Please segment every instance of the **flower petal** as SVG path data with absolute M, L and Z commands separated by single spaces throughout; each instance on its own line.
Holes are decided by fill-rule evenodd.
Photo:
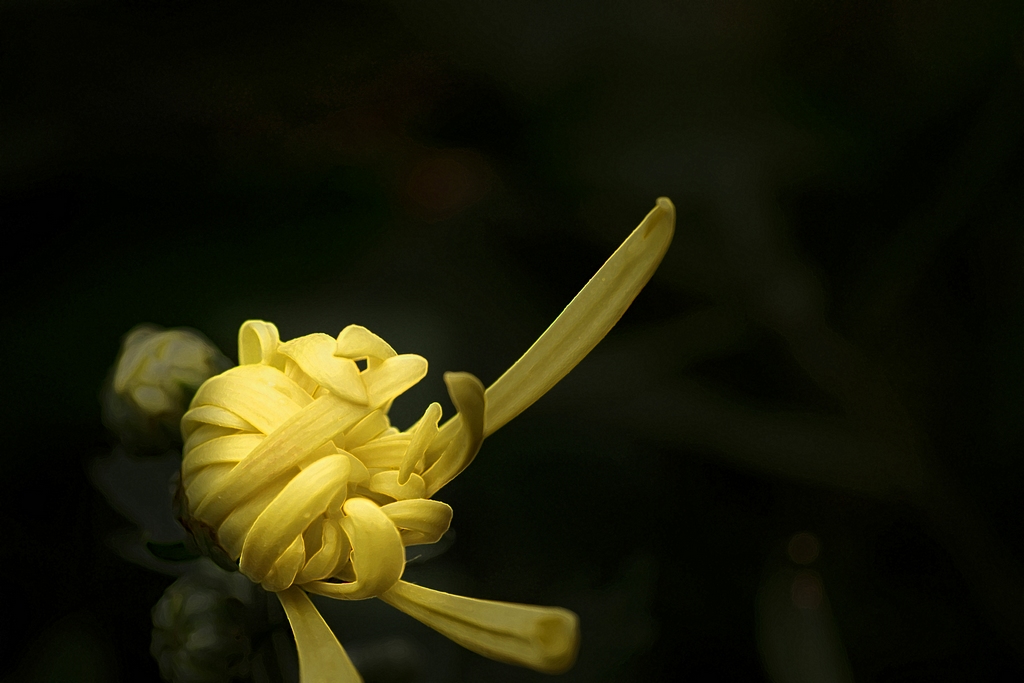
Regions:
M 353 448 L 361 446 L 382 433 L 390 426 L 386 412 L 378 409 L 372 412 L 345 433 L 342 447 L 350 452 Z
M 362 683 L 363 680 L 333 633 L 304 591 L 295 585 L 277 594 L 278 598 L 283 606 L 295 638 L 299 661 L 300 683 Z
M 276 354 L 280 339 L 278 331 L 274 324 L 258 320 L 248 320 L 240 327 L 238 340 L 239 350 L 239 365 L 261 364 L 270 365 L 283 370 L 283 359 Z
M 297 474 L 282 490 L 257 518 L 245 539 L 240 560 L 240 570 L 254 582 L 262 582 L 277 561 L 314 518 L 324 513 L 335 495 L 346 488 L 350 468 L 349 459 L 343 455 L 333 455 L 322 458 Z
M 351 549 L 347 537 L 341 530 L 336 520 L 332 519 L 325 519 L 320 525 L 320 546 L 312 555 L 295 579 L 296 583 L 301 584 L 311 581 L 323 579 L 332 575 L 341 563 L 344 557 L 346 560 Z
M 428 499 L 397 500 L 380 508 L 400 530 L 404 545 L 432 544 L 438 541 L 449 528 L 453 514 L 452 508 L 444 502 Z
M 353 448 L 349 452 L 363 463 L 367 468 L 398 468 L 408 448 L 409 442 L 404 440 L 388 441 L 375 440 L 365 445 Z
M 281 476 L 247 499 L 234 508 L 216 530 L 217 542 L 233 561 L 237 562 L 240 557 L 246 536 L 258 517 L 280 492 L 287 483 L 286 476 Z M 201 474 L 189 490 L 189 494 L 199 486 Z M 215 484 L 219 486 L 223 480 L 218 480 Z M 215 468 L 205 468 L 204 473 Z M 205 501 L 203 496 L 199 501 Z
M 278 559 L 273 564 L 270 570 L 265 576 L 260 583 L 263 589 L 270 592 L 278 592 L 287 588 L 293 584 L 298 573 L 305 562 L 304 538 L 300 535 L 295 537 Z
M 255 434 L 238 433 L 214 438 L 199 444 L 189 451 L 187 457 L 182 461 L 181 474 L 183 487 L 188 488 L 193 476 L 201 469 L 211 465 L 235 464 L 245 458 L 263 439 L 263 435 Z
M 353 425 L 366 414 L 355 405 L 331 394 L 317 399 L 288 419 L 269 435 L 221 481 L 221 490 L 207 497 L 194 512 L 194 516 L 212 526 L 217 526 L 236 508 L 277 477 L 296 465 L 339 433 Z
M 426 488 L 424 480 L 418 474 L 412 474 L 404 485 L 399 482 L 399 473 L 395 470 L 385 470 L 371 476 L 368 487 L 372 491 L 383 494 L 397 500 L 416 499 L 425 497 Z
M 428 363 L 423 357 L 413 354 L 402 354 L 386 359 L 378 365 L 363 372 L 362 376 L 365 383 L 369 405 L 373 407 L 380 406 L 403 393 L 421 380 L 427 374 Z
M 432 443 L 438 432 L 438 425 L 442 412 L 441 405 L 435 402 L 430 404 L 421 419 L 418 423 L 408 448 L 402 460 L 399 472 L 398 482 L 402 484 L 406 483 L 417 464 L 423 457 L 428 447 Z
M 564 609 L 473 599 L 433 590 L 400 580 L 395 586 L 379 597 L 383 600 L 470 650 L 493 659 L 531 668 L 546 673 L 561 673 L 571 667 L 575 660 L 579 644 L 578 616 Z
M 192 402 L 195 407 L 211 405 L 229 410 L 260 431 L 268 434 L 301 408 L 311 403 L 310 397 L 299 389 L 281 372 L 271 367 L 259 365 L 242 365 L 231 369 L 206 381 L 197 392 Z M 286 386 L 293 390 L 287 392 L 277 388 Z
M 257 432 L 256 428 L 229 410 L 214 405 L 202 405 L 190 409 L 183 417 L 181 423 L 182 434 L 187 443 L 193 443 L 192 434 L 202 427 L 210 425 L 247 432 Z
M 367 359 L 369 368 L 375 367 L 380 361 L 396 356 L 396 351 L 380 337 L 359 325 L 349 325 L 340 332 L 337 338 L 336 355 L 353 360 Z
M 441 429 L 432 447 L 445 449 L 422 476 L 427 484 L 428 498 L 455 477 L 470 464 L 478 452 L 484 437 L 485 393 L 482 383 L 470 373 L 447 372 L 444 376 L 452 401 L 459 413 Z
M 592 350 L 616 323 L 653 274 L 670 244 L 674 230 L 675 208 L 669 199 L 658 198 L 656 206 L 541 336 L 519 360 L 487 389 L 485 436 L 491 434 L 519 414 L 549 390 Z
M 365 404 L 367 400 L 367 393 L 355 361 L 335 355 L 337 344 L 335 339 L 326 334 L 318 333 L 297 338 L 280 345 L 279 352 L 293 361 L 318 384 L 336 395 L 359 404 Z
M 303 584 L 307 591 L 339 599 L 359 600 L 378 596 L 396 583 L 404 572 L 405 554 L 400 535 L 394 524 L 377 504 L 365 498 L 350 498 L 344 504 L 345 517 L 340 522 L 352 546 L 351 561 L 356 580 L 345 583 L 336 583 L 317 581 Z

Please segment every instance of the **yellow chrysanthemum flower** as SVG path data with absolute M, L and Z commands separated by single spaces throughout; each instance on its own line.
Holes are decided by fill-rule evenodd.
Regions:
M 237 562 L 240 572 L 279 597 L 295 635 L 302 683 L 362 680 L 306 593 L 349 600 L 378 597 L 471 650 L 488 657 L 550 673 L 566 671 L 574 662 L 578 645 L 578 618 L 568 610 L 474 599 L 444 593 L 402 581 L 406 546 L 436 542 L 450 525 L 452 508 L 431 497 L 471 463 L 484 439 L 523 411 L 569 372 L 610 330 L 657 268 L 671 240 L 676 215 L 671 201 L 660 197 L 656 206 L 526 354 L 488 389 L 469 373 L 446 373 L 445 382 L 458 413 L 440 427 L 441 406 L 433 402 L 415 425 L 402 432 L 391 426 L 387 412 L 393 400 L 425 376 L 428 362 L 420 356 L 396 353 L 386 342 L 361 326 L 348 326 L 335 338 L 317 333 L 282 343 L 273 324 L 248 320 L 239 332 L 239 366 L 207 380 L 198 391 L 181 423 L 185 444 L 181 478 L 185 523 L 223 561 Z

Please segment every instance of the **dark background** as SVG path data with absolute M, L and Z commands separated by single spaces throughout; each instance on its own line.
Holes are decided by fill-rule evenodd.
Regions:
M 1020 681 L 1024 675 L 1024 599 L 1021 491 L 1024 486 L 1024 11 L 1016 0 L 719 0 L 607 2 L 337 2 L 301 9 L 264 3 L 42 1 L 0 2 L 0 224 L 4 237 L 5 342 L 3 608 L 0 675 L 23 681 L 157 681 L 149 646 L 149 610 L 172 579 L 121 560 L 104 540 L 125 523 L 87 482 L 87 464 L 112 446 L 99 418 L 98 391 L 126 331 L 140 322 L 199 328 L 232 358 L 237 327 L 247 317 L 273 320 L 286 338 L 358 323 L 431 362 L 431 373 L 392 413 L 403 428 L 444 391 L 441 372 L 467 369 L 489 384 L 538 336 L 662 194 L 673 198 L 679 213 L 675 242 L 654 279 L 606 341 L 546 398 L 486 442 L 474 466 L 438 495 L 455 509 L 456 544 L 420 577 L 480 597 L 567 606 L 581 614 L 584 645 L 570 681 L 768 681 L 760 651 L 777 681 L 797 681 L 815 657 L 860 681 Z M 434 653 L 422 680 L 550 680 L 439 645 L 400 614 L 394 625 Z M 802 576 L 825 599 L 809 607 L 786 587 L 797 570 L 786 544 L 797 531 L 814 534 L 821 552 Z M 338 632 L 345 644 L 373 638 L 378 611 L 351 605 L 357 618 Z

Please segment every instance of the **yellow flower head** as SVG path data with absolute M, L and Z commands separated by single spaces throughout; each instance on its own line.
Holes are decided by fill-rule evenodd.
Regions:
M 568 373 L 608 332 L 650 278 L 669 245 L 674 227 L 674 207 L 663 198 L 527 353 L 488 389 L 469 373 L 445 373 L 445 380 L 457 414 L 440 427 L 441 405 L 432 402 L 418 422 L 403 432 L 390 425 L 387 412 L 393 400 L 425 376 L 428 362 L 418 355 L 400 354 L 368 329 L 350 324 L 335 338 L 317 333 L 281 343 L 276 326 L 262 321 L 246 321 L 239 333 L 239 366 L 209 379 L 199 389 L 181 423 L 185 444 L 181 478 L 185 523 L 211 549 L 280 599 L 295 634 L 302 682 L 362 680 L 306 593 L 351 600 L 378 597 L 479 654 L 553 674 L 568 669 L 574 661 L 578 644 L 578 618 L 569 610 L 473 599 L 447 594 L 402 581 L 406 546 L 436 542 L 448 528 L 453 510 L 431 497 L 470 464 L 485 438 L 519 414 Z

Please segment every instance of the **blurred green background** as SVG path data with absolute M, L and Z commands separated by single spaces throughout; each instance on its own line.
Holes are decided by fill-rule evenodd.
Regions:
M 5 238 L 6 341 L 2 518 L 5 638 L 0 639 L 0 676 L 13 681 L 148 681 L 160 678 L 149 652 L 150 610 L 172 579 L 121 560 L 105 540 L 125 523 L 86 479 L 87 463 L 111 450 L 96 398 L 124 333 L 140 322 L 197 328 L 234 358 L 236 329 L 247 317 L 275 321 L 285 338 L 362 323 L 400 350 L 428 357 L 432 374 L 394 407 L 394 423 L 406 427 L 432 399 L 449 409 L 441 372 L 466 369 L 489 384 L 523 352 L 663 194 L 679 211 L 675 242 L 654 279 L 604 343 L 549 395 L 488 441 L 472 467 L 438 496 L 454 507 L 457 543 L 412 578 L 479 597 L 566 606 L 582 616 L 582 653 L 567 681 L 1018 681 L 1024 679 L 1024 514 L 1024 8 L 1015 0 L 713 0 L 609 2 L 334 2 L 320 5 L 190 1 L 8 0 L 0 3 L 0 222 Z M 338 605 L 339 638 L 364 654 L 390 633 L 419 648 L 416 681 L 548 681 L 445 645 L 410 619 L 370 605 Z

